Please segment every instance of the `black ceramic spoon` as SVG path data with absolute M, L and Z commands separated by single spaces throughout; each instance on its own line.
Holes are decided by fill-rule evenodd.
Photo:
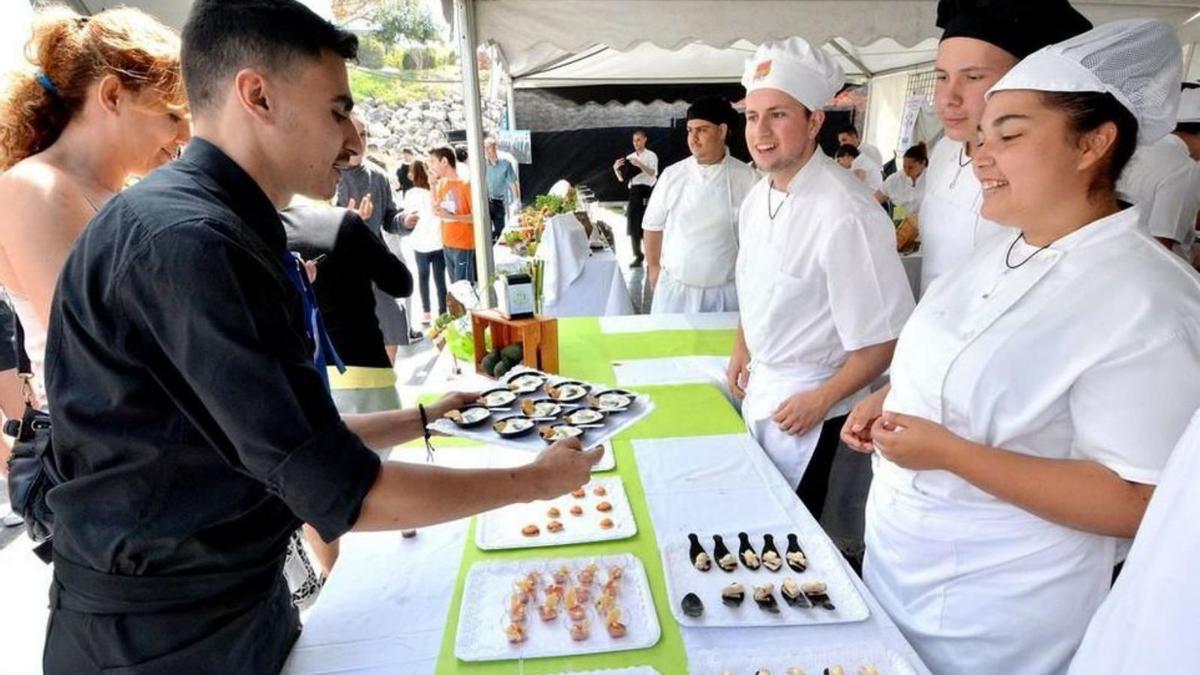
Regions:
M 797 534 L 788 534 L 788 544 L 786 561 L 789 567 L 797 572 L 804 572 L 807 568 L 807 560 L 805 555 L 798 542 Z M 796 556 L 795 554 L 799 554 L 799 560 L 795 560 Z
M 720 535 L 713 535 L 714 545 L 713 554 L 716 564 L 723 570 L 727 572 L 732 572 L 737 566 L 737 561 L 731 554 Z
M 694 567 L 701 571 L 708 571 L 711 567 L 712 562 L 704 548 L 699 541 L 698 536 L 694 533 L 690 533 L 688 537 L 690 541 L 690 559 Z
M 751 544 L 747 533 L 741 531 L 738 535 L 740 541 L 739 556 L 743 565 L 749 569 L 756 570 L 760 567 L 761 563 L 759 556 Z

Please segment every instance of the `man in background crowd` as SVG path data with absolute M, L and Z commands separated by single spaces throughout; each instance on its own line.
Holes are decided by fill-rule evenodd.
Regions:
M 510 196 L 512 201 L 519 204 L 520 196 L 519 183 L 512 163 L 505 159 L 499 157 L 496 138 L 488 137 L 484 142 L 485 157 L 487 162 L 486 171 L 489 216 L 491 220 L 493 241 L 498 241 L 506 223 L 506 211 Z
M 404 224 L 405 215 L 396 202 L 386 170 L 365 158 L 370 137 L 366 123 L 357 115 L 351 115 L 352 123 L 360 135 L 362 152 L 351 157 L 347 166 L 340 170 L 336 201 L 337 206 L 354 210 L 362 217 L 368 227 L 376 236 L 383 238 L 385 232 L 392 235 L 406 234 L 408 230 Z M 422 333 L 411 331 L 405 310 L 398 305 L 395 297 L 375 288 L 375 310 L 390 360 L 394 363 L 398 347 L 422 339 Z
M 644 259 L 642 247 L 643 230 L 642 225 L 647 205 L 658 174 L 658 156 L 647 148 L 647 133 L 641 129 L 633 133 L 632 140 L 634 152 L 616 161 L 613 166 L 613 171 L 621 183 L 628 181 L 629 196 L 626 213 L 627 231 L 631 239 L 634 257 L 631 267 L 637 268 L 642 266 Z

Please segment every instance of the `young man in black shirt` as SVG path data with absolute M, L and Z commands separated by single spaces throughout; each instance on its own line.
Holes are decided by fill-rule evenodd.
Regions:
M 47 352 L 48 388 L 54 402 L 54 456 L 67 480 L 48 495 L 56 517 L 51 613 L 43 658 L 45 673 L 272 673 L 280 670 L 300 627 L 280 570 L 289 535 L 304 521 L 330 541 L 348 531 L 422 527 L 519 501 L 555 497 L 586 482 L 600 451 L 580 452 L 578 443 L 554 445 L 532 464 L 517 469 L 459 471 L 424 465 L 384 463 L 370 450 L 421 437 L 423 415 L 432 418 L 473 398 L 451 394 L 427 409 L 339 417 L 313 356 L 325 354 L 329 338 L 314 326 L 311 297 L 297 261 L 288 253 L 278 211 L 298 193 L 326 200 L 334 194 L 339 168 L 358 147 L 348 116 L 352 103 L 344 61 L 354 56 L 357 41 L 292 0 L 196 0 L 183 33 L 182 64 L 196 129 L 185 155 L 109 201 L 81 236 L 64 267 L 52 309 Z

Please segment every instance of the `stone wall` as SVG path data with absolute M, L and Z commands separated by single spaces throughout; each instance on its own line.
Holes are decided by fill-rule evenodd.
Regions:
M 360 103 L 356 109 L 368 123 L 371 150 L 389 157 L 398 156 L 402 146 L 412 146 L 422 152 L 434 146 L 447 144 L 450 130 L 463 130 L 466 124 L 463 103 L 460 97 L 407 102 L 402 105 L 391 106 L 368 100 Z M 483 115 L 484 133 L 491 133 L 500 127 L 504 112 L 504 102 L 497 100 L 483 99 Z

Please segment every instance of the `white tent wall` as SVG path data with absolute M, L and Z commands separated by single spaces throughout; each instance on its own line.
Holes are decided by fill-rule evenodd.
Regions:
M 868 105 L 863 133 L 864 142 L 869 143 L 879 148 L 886 163 L 896 154 L 901 154 L 905 149 L 897 147 L 901 131 L 901 116 L 905 103 L 909 74 L 905 72 L 873 78 L 868 84 Z

